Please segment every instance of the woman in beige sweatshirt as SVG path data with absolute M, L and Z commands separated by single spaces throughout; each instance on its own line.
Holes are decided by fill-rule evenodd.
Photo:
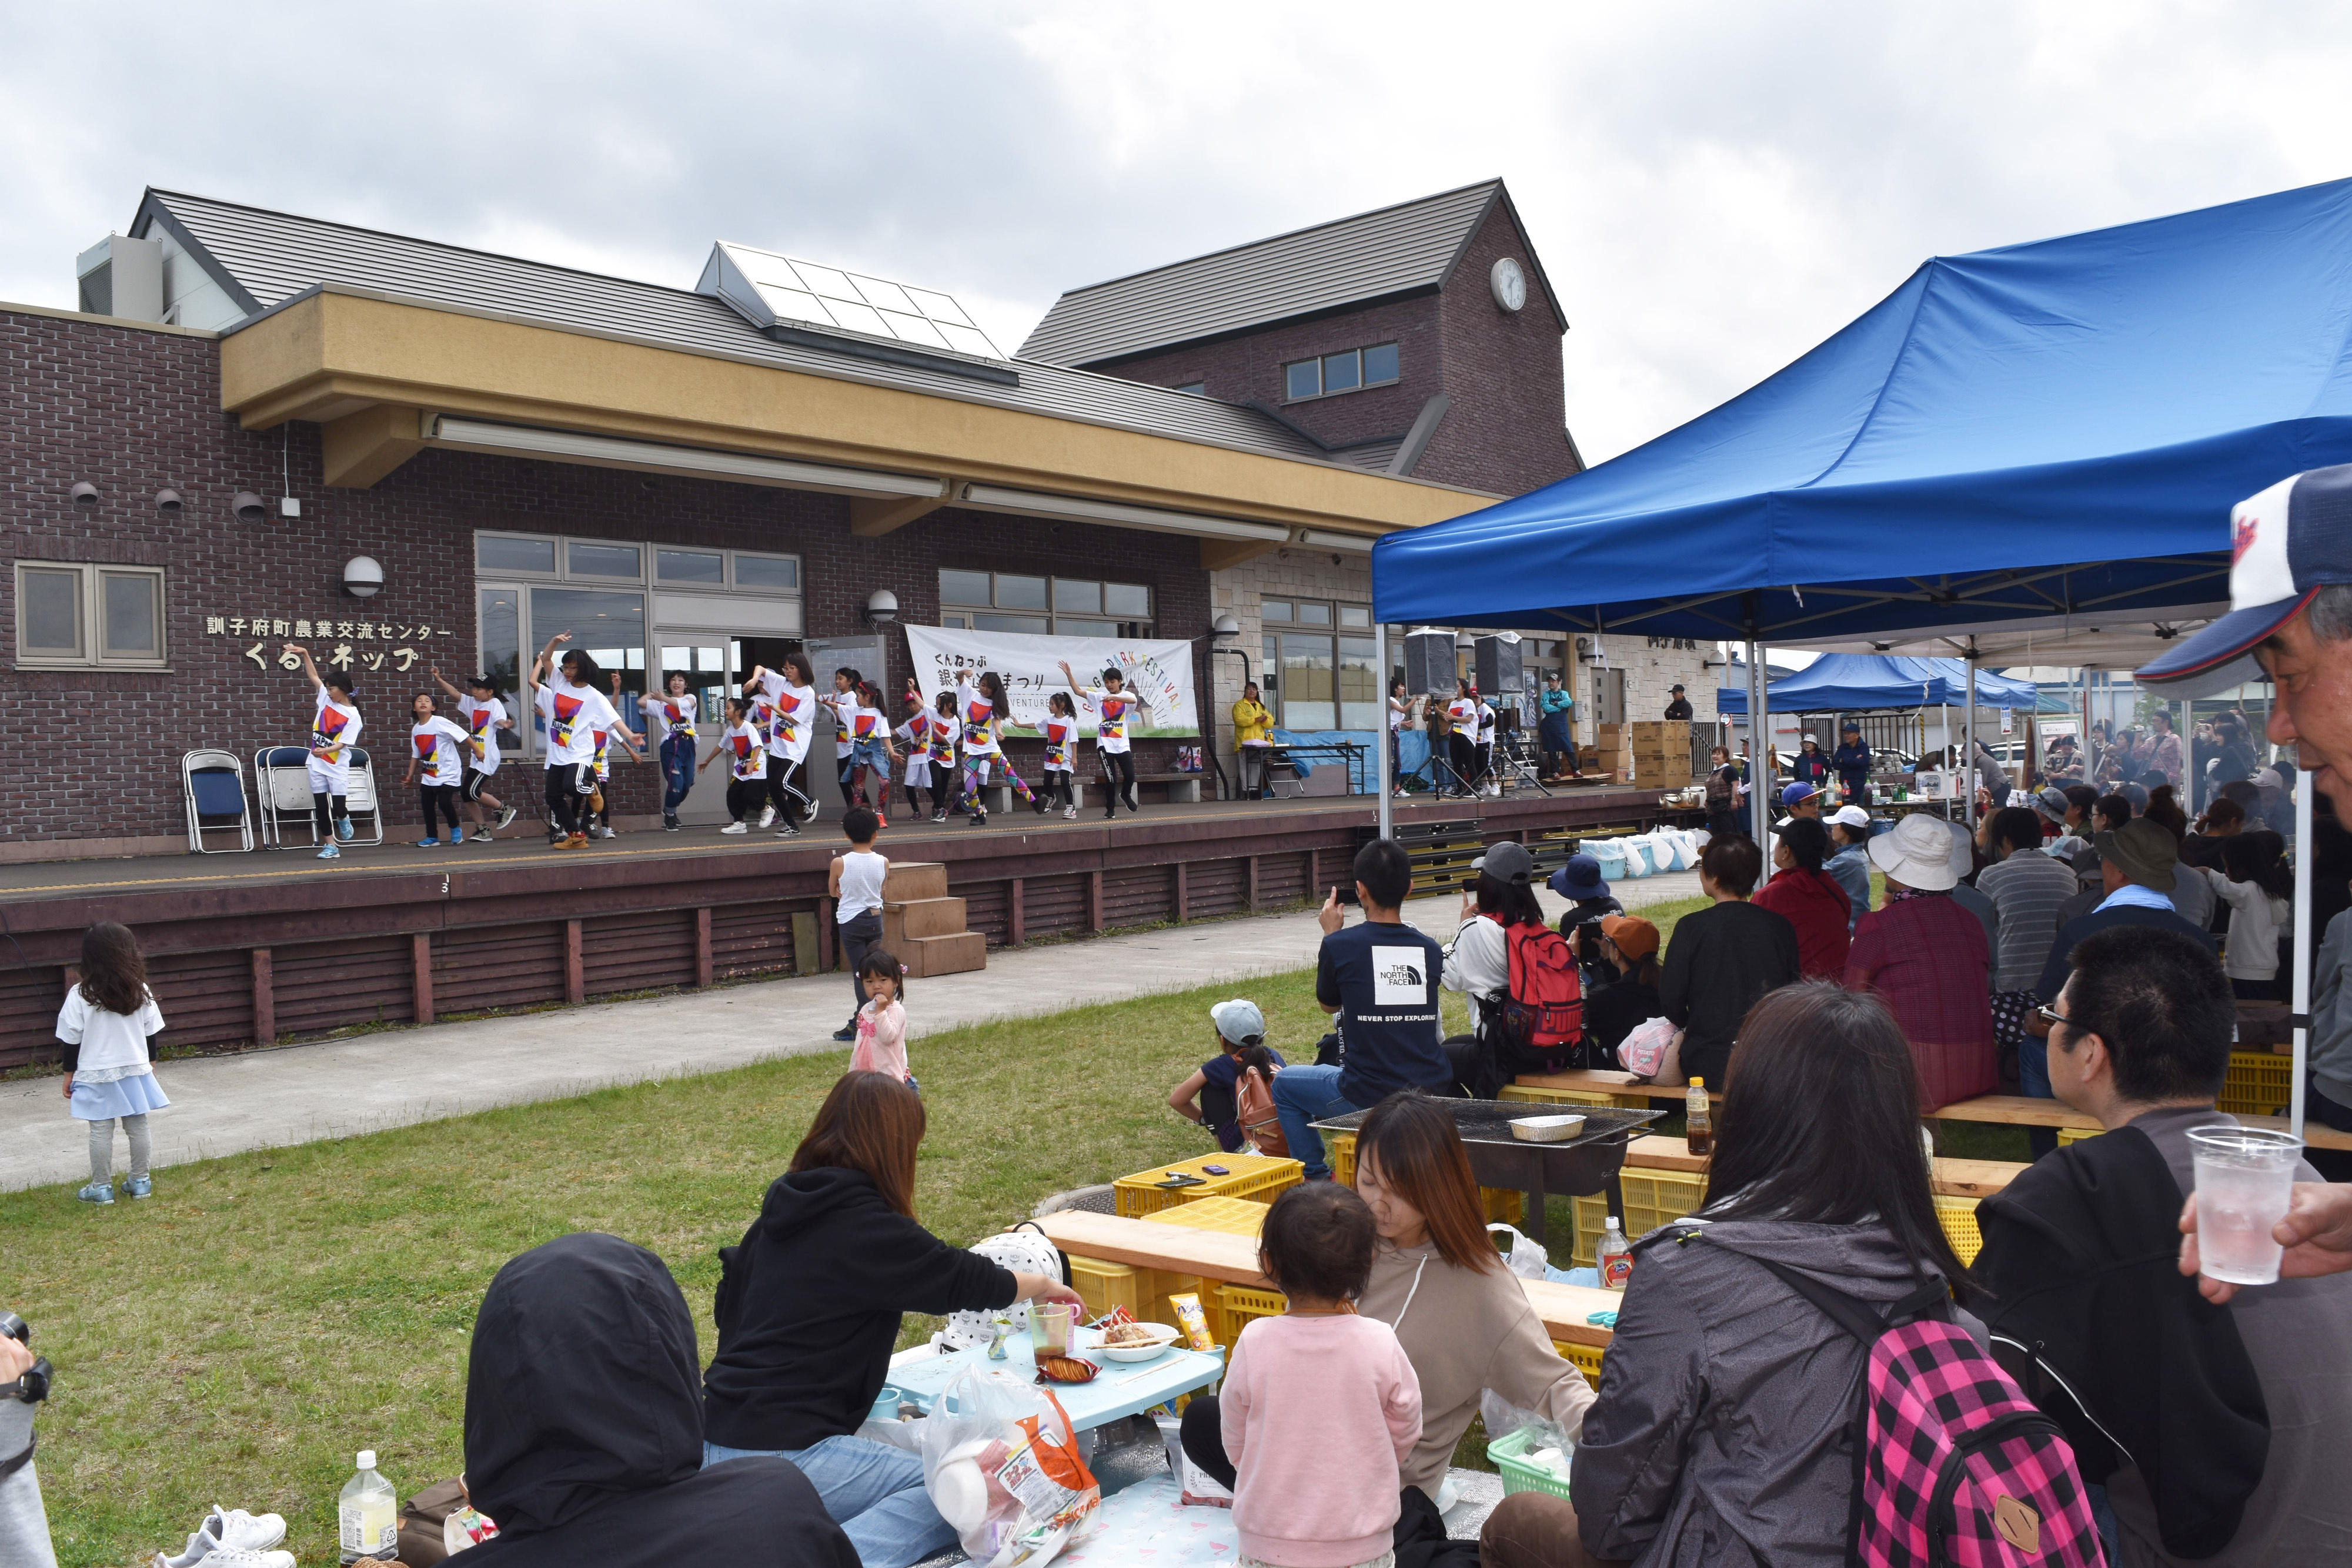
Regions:
M 1484 1388 L 1559 1424 L 1574 1442 L 1596 1395 L 1582 1375 L 1556 1353 L 1538 1316 L 1489 1239 L 1466 1152 L 1443 1103 L 1412 1092 L 1391 1096 L 1372 1111 L 1360 1132 L 1356 1152 L 1357 1188 L 1372 1211 L 1380 1239 L 1369 1283 L 1358 1301 L 1359 1312 L 1391 1325 L 1422 1385 L 1422 1438 L 1402 1468 L 1402 1480 L 1436 1500 L 1455 1446 L 1476 1414 Z

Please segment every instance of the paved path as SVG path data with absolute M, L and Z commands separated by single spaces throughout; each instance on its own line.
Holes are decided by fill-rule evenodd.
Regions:
M 768 1059 L 846 1049 L 830 1038 L 852 1003 L 845 976 L 765 981 L 640 1000 L 386 1031 L 350 1039 L 163 1063 L 158 1077 L 174 1105 L 152 1118 L 156 1166 L 461 1115 L 498 1106 L 572 1097 L 604 1086 L 722 1071 Z M 1321 935 L 1313 913 L 1300 912 L 991 953 L 985 971 L 924 981 L 911 1035 L 1304 967 L 1313 963 Z M 57 1077 L 0 1082 L 0 1191 L 87 1178 L 86 1130 L 67 1114 Z M 1616 884 L 1626 906 L 1698 895 L 1695 872 Z M 1448 898 L 1415 901 L 1407 918 L 1443 941 L 1454 931 L 1456 901 Z M 1547 892 L 1544 904 L 1555 916 L 1563 904 Z

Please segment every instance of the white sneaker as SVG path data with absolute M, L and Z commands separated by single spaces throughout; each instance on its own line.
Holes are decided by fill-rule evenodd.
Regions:
M 155 1556 L 155 1568 L 194 1568 L 208 1562 L 217 1568 L 226 1568 L 236 1559 L 224 1557 L 223 1553 L 265 1553 L 285 1538 L 286 1525 L 281 1516 L 272 1513 L 256 1516 L 243 1510 L 225 1511 L 216 1505 L 196 1532 L 190 1534 L 186 1550 L 177 1557 Z M 271 1558 L 283 1558 L 289 1568 L 294 1560 L 289 1552 L 269 1552 Z
M 1063 814 L 1064 820 L 1076 820 L 1078 815 L 1078 808 L 1074 804 L 1065 808 Z
M 769 804 L 762 809 L 761 815 L 757 825 L 763 830 L 773 825 L 776 814 L 773 804 Z
M 297 1558 L 289 1551 L 216 1548 L 193 1564 L 190 1568 L 297 1568 Z
M 598 830 L 596 836 L 604 840 L 612 840 L 618 836 L 616 831 L 609 825 L 604 825 Z
M 719 830 L 722 834 L 734 835 L 742 835 L 747 833 L 749 830 L 744 822 L 738 821 L 730 823 Z

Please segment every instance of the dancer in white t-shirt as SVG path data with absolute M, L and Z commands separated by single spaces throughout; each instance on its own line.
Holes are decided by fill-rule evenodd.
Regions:
M 992 766 L 1002 768 L 1007 782 L 1024 802 L 1034 801 L 1032 790 L 1004 760 L 1001 744 L 1002 726 L 1010 719 L 1011 706 L 1000 676 L 993 671 L 982 671 L 975 681 L 968 672 L 960 677 L 954 698 L 961 721 L 961 743 L 964 759 L 962 775 L 971 826 L 987 825 L 984 791 Z
M 1036 730 L 1045 742 L 1043 768 L 1044 790 L 1035 799 L 1034 810 L 1043 817 L 1057 802 L 1062 805 L 1065 820 L 1074 820 L 1077 814 L 1074 793 L 1075 758 L 1082 739 L 1076 706 L 1069 694 L 1056 692 L 1048 696 L 1049 716 L 1041 726 L 1013 724 L 1007 727 Z
M 1099 685 L 1080 687 L 1066 661 L 1059 665 L 1072 691 L 1097 717 L 1097 751 L 1106 793 L 1105 821 L 1113 820 L 1122 800 L 1132 815 L 1140 813 L 1129 728 L 1141 715 L 1142 703 L 1136 694 L 1127 689 L 1123 670 L 1115 665 L 1106 667 Z
M 402 779 L 403 785 L 417 784 L 425 834 L 415 847 L 437 848 L 436 818 L 446 817 L 451 845 L 462 842 L 465 834 L 457 817 L 457 798 L 465 770 L 464 759 L 468 739 L 466 731 L 436 713 L 435 700 L 429 693 L 417 693 L 413 701 L 412 748 Z
M 568 631 L 552 635 L 524 677 L 545 733 L 546 802 L 551 820 L 551 847 L 568 851 L 584 848 L 588 842 L 582 814 L 587 801 L 597 791 L 594 767 L 597 728 L 620 737 L 632 757 L 641 757 L 605 694 L 598 688 L 601 674 L 593 656 L 579 649 L 567 650 L 558 659 L 555 649 L 572 637 Z
M 767 792 L 770 771 L 774 763 L 767 749 L 767 741 L 754 721 L 755 698 L 739 695 L 725 699 L 726 721 L 719 744 L 696 766 L 698 775 L 723 754 L 730 759 L 730 778 L 725 800 L 731 821 L 719 831 L 731 835 L 747 834 L 750 820 L 760 811 Z
M 902 785 L 909 810 L 918 821 L 925 813 L 921 794 L 928 791 L 936 808 L 935 820 L 943 820 L 947 786 L 935 771 L 932 747 L 932 731 L 935 722 L 952 729 L 952 723 L 925 706 L 921 692 L 910 678 L 908 688 L 902 695 L 908 715 L 894 732 L 906 746 L 906 761 Z
M 931 708 L 930 740 L 932 768 L 935 783 L 933 821 L 942 823 L 963 808 L 963 796 L 957 767 L 960 726 L 956 691 L 949 690 L 939 692 Z
M 353 703 L 352 683 L 347 672 L 337 670 L 322 676 L 307 648 L 289 642 L 283 650 L 299 655 L 303 672 L 316 690 L 316 707 L 306 764 L 319 836 L 324 841 L 317 859 L 338 859 L 341 855 L 340 843 L 354 837 L 347 803 L 349 762 L 364 723 Z
M 648 735 L 653 721 L 664 727 L 658 750 L 664 779 L 663 815 L 665 831 L 682 831 L 677 810 L 696 780 L 698 702 L 685 674 L 672 671 L 667 678 L 665 694 L 640 697 L 638 706 L 648 721 Z
M 766 775 L 767 803 L 756 825 L 764 828 L 777 823 L 776 837 L 798 837 L 803 812 L 814 815 L 814 803 L 803 788 L 818 703 L 810 666 L 801 654 L 788 654 L 781 672 L 756 665 L 745 678 L 742 690 L 751 700 L 752 722 L 764 730 L 769 759 Z
M 487 784 L 501 765 L 499 731 L 514 728 L 493 679 L 487 672 L 470 678 L 467 691 L 461 691 L 443 678 L 436 667 L 428 667 L 428 674 L 453 701 L 452 716 L 468 733 L 465 771 L 458 791 L 473 826 L 472 841 L 488 842 L 493 839 L 493 829 L 486 822 L 485 807 L 499 812 L 497 829 L 509 827 L 519 812 L 488 791 Z

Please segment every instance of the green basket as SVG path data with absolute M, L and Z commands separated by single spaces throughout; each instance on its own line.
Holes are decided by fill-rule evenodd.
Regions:
M 1503 1477 L 1505 1495 L 1529 1491 L 1541 1492 L 1565 1499 L 1570 1497 L 1570 1482 L 1549 1469 L 1529 1464 L 1522 1456 L 1535 1435 L 1533 1427 L 1489 1442 L 1486 1454 Z

